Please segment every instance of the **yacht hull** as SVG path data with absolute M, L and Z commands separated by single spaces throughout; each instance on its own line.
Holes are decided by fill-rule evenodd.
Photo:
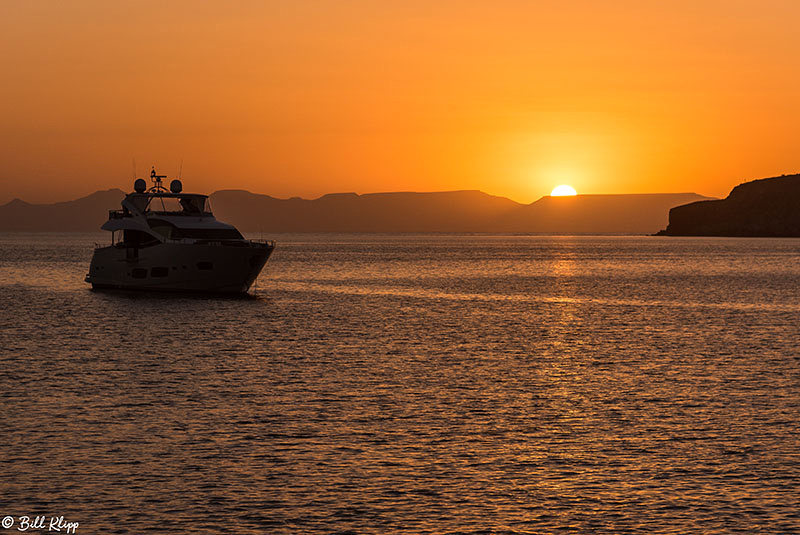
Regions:
M 155 291 L 175 291 L 242 294 L 247 292 L 262 269 L 275 247 L 270 243 L 241 241 L 228 244 L 202 244 L 162 243 L 140 248 L 112 246 L 95 249 L 86 280 L 95 288 Z

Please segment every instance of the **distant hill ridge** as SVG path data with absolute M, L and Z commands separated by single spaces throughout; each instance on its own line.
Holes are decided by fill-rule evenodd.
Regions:
M 528 205 L 474 190 L 436 192 L 346 193 L 333 193 L 311 200 L 299 198 L 282 199 L 241 190 L 222 190 L 211 194 L 210 199 L 215 215 L 245 231 L 282 232 L 499 232 L 589 234 L 650 234 L 666 226 L 669 208 L 707 198 L 693 193 L 610 195 L 580 195 L 573 197 L 544 197 Z M 76 200 L 50 204 L 30 204 L 16 199 L 0 207 L 0 231 L 96 231 L 106 219 L 108 210 L 117 208 L 125 193 L 117 188 L 98 192 Z
M 670 210 L 668 226 L 659 235 L 686 236 L 793 237 L 800 237 L 800 174 L 793 174 L 750 181 L 736 186 L 726 198 L 721 200 L 705 200 L 675 207 Z
M 0 230 L 13 231 L 81 231 L 96 230 L 108 219 L 108 210 L 119 208 L 120 202 L 126 194 L 120 189 L 110 189 L 96 192 L 84 197 L 70 201 L 64 201 L 51 204 L 31 204 L 19 199 L 15 199 L 0 207 Z
M 260 230 L 276 232 L 479 232 L 492 227 L 495 220 L 504 214 L 524 206 L 509 199 L 493 196 L 477 191 L 462 191 L 421 193 L 407 192 L 362 194 L 348 193 L 328 194 L 314 200 L 294 198 L 286 200 L 239 191 L 224 190 L 215 193 L 210 197 L 216 216 L 244 230 Z

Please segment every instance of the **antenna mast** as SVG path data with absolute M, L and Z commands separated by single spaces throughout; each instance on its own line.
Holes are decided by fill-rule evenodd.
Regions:
M 150 188 L 149 192 L 160 193 L 166 193 L 167 189 L 163 185 L 162 179 L 168 178 L 166 175 L 157 175 L 153 165 L 151 171 L 150 178 L 154 185 Z

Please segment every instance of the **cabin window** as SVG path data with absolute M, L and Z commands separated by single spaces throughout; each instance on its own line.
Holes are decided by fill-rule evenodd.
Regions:
M 117 245 L 119 246 L 141 248 L 155 245 L 161 243 L 158 239 L 148 233 L 142 231 L 130 229 L 125 229 L 123 232 L 123 241 Z
M 200 270 L 212 270 L 213 268 L 213 263 L 209 262 L 198 262 L 196 267 Z
M 175 226 L 171 223 L 164 220 L 152 218 L 148 219 L 148 223 L 151 229 L 161 235 L 168 239 L 175 239 Z
M 176 239 L 174 240 L 187 239 L 224 240 L 240 240 L 244 238 L 239 231 L 233 228 L 183 228 L 177 227 L 172 223 L 161 219 L 151 218 L 148 222 L 152 230 L 169 239 Z
M 145 194 L 146 195 L 132 195 L 128 196 L 127 200 L 133 204 L 137 210 L 141 212 L 145 211 L 149 202 L 149 196 Z
M 169 271 L 167 267 L 154 267 L 152 268 L 151 269 L 151 276 L 154 277 L 165 277 L 168 275 L 168 271 Z
M 147 210 L 151 213 L 161 213 L 163 214 L 181 212 L 183 209 L 178 199 L 173 197 L 165 197 L 159 196 L 151 199 Z
M 203 214 L 204 210 L 205 199 L 202 197 L 182 197 L 179 201 L 184 213 L 195 215 L 199 215 Z
M 131 272 L 131 277 L 139 279 L 143 279 L 147 277 L 147 270 L 144 268 L 134 268 Z
M 157 214 L 174 214 L 179 213 L 185 215 L 195 215 L 199 216 L 209 213 L 208 203 L 205 196 L 199 195 L 174 196 L 169 194 L 164 195 L 148 196 L 142 196 L 143 200 L 139 203 L 145 202 L 145 206 L 137 206 L 142 211 Z
M 194 239 L 217 240 L 241 240 L 243 237 L 238 230 L 232 228 L 230 229 L 221 228 L 203 229 L 181 228 L 176 228 L 173 232 L 173 237 Z

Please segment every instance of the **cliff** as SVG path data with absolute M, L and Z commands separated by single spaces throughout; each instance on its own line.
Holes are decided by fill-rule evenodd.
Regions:
M 658 235 L 685 236 L 794 237 L 800 237 L 800 175 L 796 174 L 750 181 L 736 186 L 725 199 L 696 202 L 672 208 L 669 213 L 669 226 Z

